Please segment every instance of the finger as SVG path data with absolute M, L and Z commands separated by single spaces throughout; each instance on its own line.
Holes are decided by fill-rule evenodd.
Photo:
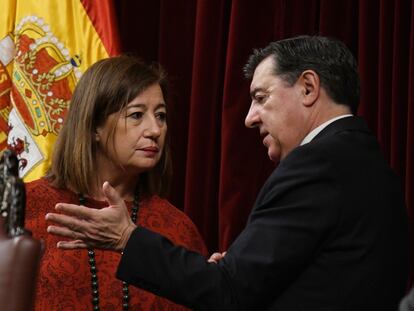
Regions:
M 210 257 L 210 258 L 215 260 L 220 259 L 222 255 L 220 254 L 222 253 L 215 252 L 217 253 L 213 253 Z
M 213 253 L 208 260 L 208 262 L 213 263 L 217 263 L 222 257 L 223 256 L 219 253 Z
M 117 191 L 111 186 L 109 182 L 105 181 L 102 187 L 103 192 L 104 196 L 105 194 L 106 200 L 111 206 L 116 205 L 118 206 L 123 204 L 124 202 L 123 200 Z
M 45 217 L 46 220 L 49 221 L 53 222 L 66 227 L 73 230 L 74 231 L 80 231 L 84 230 L 84 223 L 82 220 L 75 217 L 69 216 L 63 214 L 51 213 L 47 213 Z
M 66 250 L 75 249 L 80 249 L 91 248 L 87 244 L 80 240 L 76 240 L 72 241 L 60 241 L 57 243 L 57 247 L 61 249 L 68 249 Z
M 93 216 L 95 211 L 93 209 L 83 206 L 73 204 L 63 203 L 57 203 L 54 208 L 58 211 L 64 212 L 64 213 L 79 217 L 80 218 L 89 219 Z
M 47 232 L 51 234 L 69 238 L 74 239 L 80 239 L 82 234 L 76 232 L 70 229 L 64 227 L 54 226 L 53 227 L 52 225 L 47 227 Z

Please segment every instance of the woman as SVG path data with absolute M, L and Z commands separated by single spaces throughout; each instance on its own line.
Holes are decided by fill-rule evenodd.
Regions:
M 71 202 L 98 209 L 106 206 L 101 189 L 103 182 L 108 181 L 120 192 L 130 211 L 132 220 L 140 225 L 162 234 L 175 243 L 206 255 L 206 248 L 195 226 L 190 219 L 164 199 L 170 174 L 170 164 L 167 131 L 167 110 L 166 97 L 167 85 L 164 73 L 160 68 L 148 65 L 132 57 L 120 56 L 99 61 L 87 70 L 75 88 L 69 111 L 57 142 L 50 171 L 45 178 L 26 184 L 27 196 L 26 227 L 33 232 L 34 237 L 45 240 L 45 252 L 42 259 L 35 304 L 35 310 L 183 310 L 187 309 L 160 297 L 120 282 L 114 277 L 120 254 L 108 251 L 80 250 L 63 253 L 55 247 L 59 238 L 46 233 L 45 214 L 53 210 L 56 202 Z

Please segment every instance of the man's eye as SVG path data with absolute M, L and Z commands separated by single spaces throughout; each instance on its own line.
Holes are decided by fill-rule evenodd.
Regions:
M 265 100 L 266 96 L 262 95 L 256 95 L 255 98 L 255 100 L 259 103 L 263 102 Z

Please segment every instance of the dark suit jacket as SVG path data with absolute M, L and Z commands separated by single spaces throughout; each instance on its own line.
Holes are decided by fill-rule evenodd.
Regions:
M 406 285 L 407 267 L 407 225 L 405 208 L 399 182 L 382 156 L 377 142 L 362 119 L 350 117 L 333 122 L 307 144 L 296 148 L 282 161 L 266 182 L 258 197 L 246 227 L 228 250 L 227 255 L 217 264 L 208 264 L 202 256 L 173 245 L 166 239 L 143 228 L 136 229 L 128 242 L 118 269 L 118 278 L 198 310 L 252 310 L 305 311 L 342 310 L 362 311 L 381 310 L 388 311 L 397 309 Z

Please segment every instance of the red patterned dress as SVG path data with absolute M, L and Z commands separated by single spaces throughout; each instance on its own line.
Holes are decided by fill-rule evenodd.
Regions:
M 57 249 L 56 244 L 61 239 L 46 232 L 47 224 L 45 218 L 46 213 L 55 211 L 54 207 L 56 203 L 61 202 L 79 204 L 79 196 L 71 191 L 53 188 L 44 178 L 26 185 L 27 200 L 26 215 L 26 228 L 32 231 L 34 237 L 44 240 L 45 246 L 45 251 L 42 258 L 35 301 L 35 311 L 42 311 L 69 311 L 92 310 L 91 276 L 87 250 L 65 250 Z M 208 255 L 205 245 L 195 226 L 185 214 L 173 206 L 167 201 L 156 196 L 146 199 L 142 199 L 139 205 L 138 224 L 161 234 L 168 238 L 173 242 L 203 254 Z M 95 250 L 95 256 L 98 275 L 100 310 L 122 310 L 122 282 L 115 277 L 116 271 L 121 254 L 110 251 Z M 184 307 L 140 289 L 129 285 L 130 310 L 189 310 Z M 92 208 L 101 208 L 107 206 L 106 202 L 87 199 L 85 205 Z M 131 212 L 132 202 L 126 202 Z

